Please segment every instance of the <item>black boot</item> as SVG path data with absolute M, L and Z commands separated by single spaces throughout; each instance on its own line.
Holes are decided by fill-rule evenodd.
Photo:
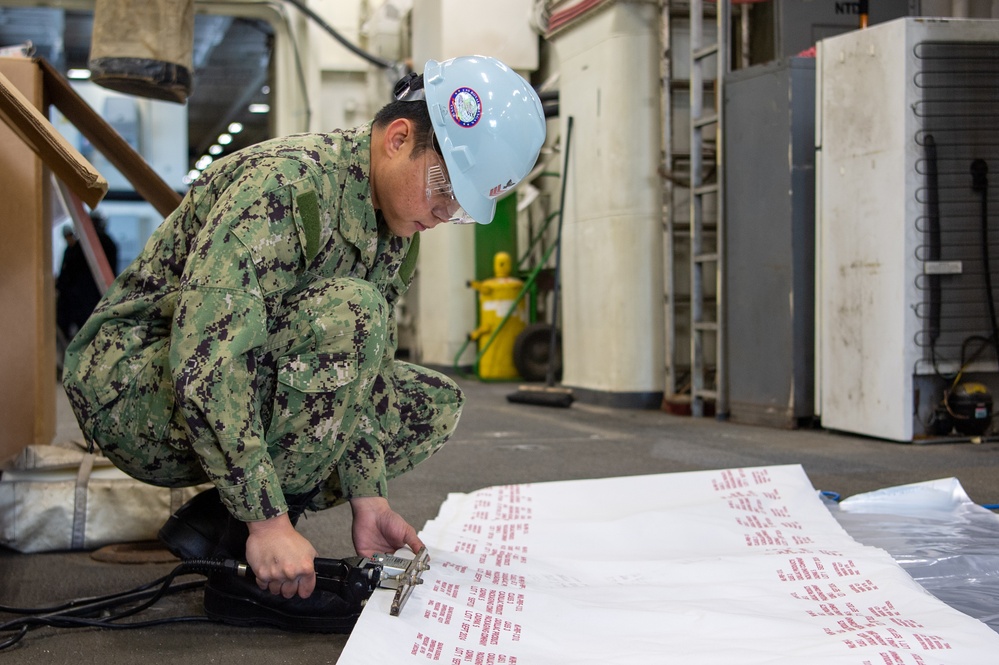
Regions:
M 216 487 L 198 494 L 170 516 L 158 533 L 158 538 L 170 552 L 182 560 L 231 558 L 241 561 L 245 560 L 245 546 L 249 533 L 246 524 L 234 518 L 222 503 Z M 305 494 L 286 496 L 291 523 L 295 526 L 317 492 L 319 487 Z
M 245 543 L 249 533 L 245 524 L 234 519 L 222 503 L 217 488 L 211 488 L 195 496 L 169 517 L 158 533 L 158 538 L 171 553 L 183 560 L 200 559 L 231 558 L 241 560 L 245 558 Z

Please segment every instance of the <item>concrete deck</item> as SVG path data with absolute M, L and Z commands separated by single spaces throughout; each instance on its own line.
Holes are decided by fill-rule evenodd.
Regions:
M 843 497 L 890 486 L 956 476 L 974 501 L 985 504 L 999 503 L 999 443 L 900 444 L 818 430 L 782 430 L 670 415 L 662 412 L 606 408 L 577 403 L 568 410 L 508 403 L 505 396 L 517 388 L 514 384 L 481 383 L 473 379 L 459 379 L 469 401 L 456 434 L 440 453 L 390 486 L 392 505 L 416 526 L 434 517 L 449 492 L 467 492 L 494 485 L 800 463 L 817 489 L 837 492 Z M 42 628 L 30 632 L 17 646 L 0 652 L 0 659 L 21 664 L 77 665 L 81 663 L 162 665 L 182 663 L 301 664 L 335 663 L 348 637 L 235 628 L 213 623 L 191 622 L 130 630 L 64 629 Z M 0 549 L 0 605 L 22 607 L 49 606 L 70 599 L 125 590 L 167 574 L 173 564 L 120 564 L 97 562 L 86 552 L 25 555 Z M 341 509 L 310 515 L 300 527 L 325 557 L 351 556 L 349 511 Z M 136 618 L 144 619 L 201 614 L 200 592 L 168 597 Z M 61 398 L 58 440 L 80 438 Z

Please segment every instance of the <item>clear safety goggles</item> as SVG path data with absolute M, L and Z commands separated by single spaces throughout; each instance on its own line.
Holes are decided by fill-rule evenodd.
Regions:
M 453 188 L 445 169 L 443 159 L 436 150 L 429 148 L 425 151 L 426 159 L 426 196 L 431 205 L 433 215 L 441 221 L 456 224 L 469 224 L 475 221 L 464 210 L 454 195 Z M 437 145 L 432 137 L 430 145 Z

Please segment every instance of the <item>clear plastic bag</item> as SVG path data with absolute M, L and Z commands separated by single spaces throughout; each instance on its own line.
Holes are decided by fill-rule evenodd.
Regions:
M 856 541 L 887 551 L 912 578 L 931 594 L 952 607 L 983 622 L 999 633 L 999 515 L 971 501 L 957 479 L 950 478 L 889 488 L 850 497 L 838 503 L 823 494 L 823 499 L 836 519 Z

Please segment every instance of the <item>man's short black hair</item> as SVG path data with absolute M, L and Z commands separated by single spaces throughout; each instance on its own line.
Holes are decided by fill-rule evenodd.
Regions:
M 384 127 L 396 119 L 405 118 L 414 123 L 416 133 L 414 147 L 413 156 L 421 155 L 426 149 L 431 148 L 430 141 L 433 129 L 427 105 L 424 100 L 410 101 L 400 101 L 396 100 L 387 104 L 374 116 L 373 125 L 377 127 Z

